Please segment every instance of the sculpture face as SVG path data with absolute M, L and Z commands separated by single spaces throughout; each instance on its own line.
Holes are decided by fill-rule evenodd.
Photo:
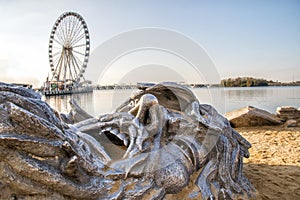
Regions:
M 173 83 L 157 84 L 141 91 L 122 104 L 113 114 L 100 115 L 99 119 L 90 116 L 82 110 L 72 101 L 73 111 L 67 116 L 57 113 L 31 91 L 5 84 L 0 84 L 0 159 L 0 182 L 6 189 L 8 194 L 15 194 L 21 196 L 44 197 L 64 197 L 90 199 L 161 199 L 168 194 L 175 194 L 191 184 L 198 189 L 199 198 L 230 198 L 235 199 L 238 195 L 253 196 L 254 189 L 242 172 L 243 157 L 249 157 L 248 149 L 250 145 L 244 138 L 231 128 L 227 120 L 223 117 L 211 106 L 200 104 L 194 95 L 188 88 Z M 76 121 L 73 125 L 64 123 L 61 118 L 69 122 Z M 75 119 L 86 119 L 79 122 Z

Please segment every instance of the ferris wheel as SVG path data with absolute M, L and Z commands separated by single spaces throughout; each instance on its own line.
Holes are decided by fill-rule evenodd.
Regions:
M 82 78 L 84 80 L 83 75 L 87 66 L 89 56 L 90 48 L 90 39 L 87 25 L 83 18 L 78 14 L 74 12 L 66 12 L 61 15 L 57 20 L 54 25 L 51 32 L 49 42 L 49 61 L 52 74 L 52 78 L 51 81 L 53 81 L 78 84 Z

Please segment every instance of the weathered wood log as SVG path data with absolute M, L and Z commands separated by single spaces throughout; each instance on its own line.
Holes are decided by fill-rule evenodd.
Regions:
M 259 126 L 278 125 L 282 123 L 275 115 L 268 112 L 264 110 L 256 108 L 252 106 L 247 106 L 247 107 L 236 110 L 230 112 L 225 114 L 225 116 L 230 122 L 232 127 L 244 127 Z

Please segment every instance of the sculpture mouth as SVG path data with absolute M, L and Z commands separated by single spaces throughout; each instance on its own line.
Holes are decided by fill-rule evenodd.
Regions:
M 125 153 L 126 153 L 127 147 L 124 145 L 122 140 L 112 133 L 108 132 L 104 132 L 106 133 L 100 135 L 101 139 L 101 143 L 103 146 L 105 150 L 110 157 L 112 161 L 114 161 L 122 159 Z
M 118 146 L 122 147 L 126 149 L 128 147 L 128 143 L 127 145 L 125 144 L 126 142 L 125 143 L 126 138 L 120 138 L 120 136 L 119 136 L 113 132 L 109 131 L 105 131 L 103 132 L 108 139 L 114 144 Z
M 104 149 L 106 153 L 110 158 L 113 161 L 122 159 L 127 149 L 127 147 L 124 143 L 124 139 L 123 141 L 113 130 L 108 130 L 111 128 L 104 128 L 103 130 L 99 132 L 99 130 L 91 130 L 84 132 L 86 133 L 94 138 Z

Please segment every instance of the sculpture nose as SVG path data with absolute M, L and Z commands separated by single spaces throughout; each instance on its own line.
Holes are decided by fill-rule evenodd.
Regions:
M 150 94 L 146 94 L 142 96 L 139 101 L 134 108 L 133 108 L 128 112 L 130 113 L 136 117 L 143 125 L 146 125 L 147 117 L 149 114 L 149 109 L 153 106 L 158 104 L 158 100 L 157 99 L 154 95 Z

